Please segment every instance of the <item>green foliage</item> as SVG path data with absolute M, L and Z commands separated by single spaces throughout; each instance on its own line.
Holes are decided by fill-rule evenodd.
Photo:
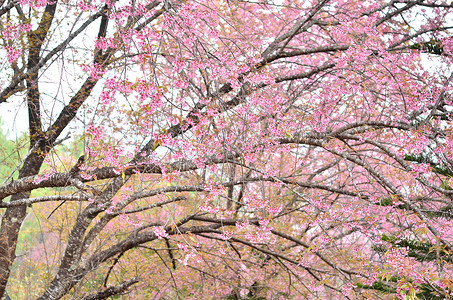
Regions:
M 384 197 L 386 198 L 382 198 L 378 199 L 379 201 L 375 203 L 376 205 L 383 206 L 393 206 L 394 204 L 394 199 L 390 197 Z M 394 206 L 399 209 L 406 209 L 404 210 L 411 209 L 405 204 L 401 204 Z
M 383 206 L 389 206 L 393 205 L 393 200 L 390 198 L 381 198 L 378 203 L 378 205 Z
M 419 299 L 433 300 L 450 299 L 440 294 L 431 286 L 426 284 L 422 284 L 418 285 L 420 292 L 416 294 Z M 439 287 L 434 286 L 437 290 L 438 288 Z
M 61 144 L 56 147 L 57 157 L 59 153 L 65 153 L 66 155 L 70 154 L 71 156 L 75 158 L 79 158 L 80 156 L 85 154 L 85 147 L 86 143 L 85 141 L 86 135 L 81 135 L 83 136 L 75 136 L 73 140 L 71 141 L 69 145 L 65 144 Z
M 434 172 L 441 175 L 448 176 L 452 176 L 453 178 L 453 172 L 444 166 L 440 164 L 436 163 L 426 155 L 422 154 L 414 155 L 416 154 L 406 154 L 404 158 L 407 161 L 415 162 L 420 163 L 428 163 L 433 168 L 433 172 Z M 450 187 L 447 188 L 451 189 Z
M 453 190 L 448 184 L 446 181 L 443 181 L 440 186 L 442 188 L 446 190 Z
M 435 217 L 448 218 L 453 218 L 453 206 L 451 205 L 447 205 L 445 206 L 440 208 L 436 211 L 433 211 L 425 212 L 427 216 L 431 217 L 431 218 Z
M 33 244 L 38 235 L 42 234 L 40 228 L 40 224 L 38 220 L 35 215 L 31 213 L 24 222 L 21 232 L 18 237 L 18 241 L 16 253 L 21 254 L 25 252 L 30 250 L 33 246 Z
M 17 179 L 18 169 L 19 171 L 18 165 L 26 154 L 28 150 L 28 143 L 25 135 L 22 135 L 15 140 L 8 139 L 8 132 L 3 131 L 4 123 L 0 118 L 0 158 L 1 156 L 0 165 L 0 185 L 4 181 L 10 176 L 12 171 L 16 169 L 16 170 L 11 178 Z
M 367 289 L 371 289 L 385 293 L 389 293 L 391 294 L 396 293 L 396 289 L 392 287 L 385 282 L 380 280 L 373 282 L 373 284 L 371 285 L 363 285 L 362 283 L 358 283 L 356 284 L 358 288 Z
M 441 42 L 437 40 L 432 40 L 427 42 L 421 43 L 416 43 L 410 46 L 410 50 L 411 49 L 419 50 L 423 52 L 437 55 L 441 55 L 444 53 L 443 46 Z
M 402 248 L 406 248 L 408 252 L 408 256 L 412 257 L 421 262 L 428 261 L 432 261 L 437 259 L 441 259 L 445 261 L 451 262 L 452 258 L 451 254 L 445 251 L 436 251 L 436 245 L 428 242 L 424 242 L 415 240 L 405 239 L 398 239 L 395 237 L 390 237 L 386 235 L 382 235 L 382 240 L 390 243 L 395 247 Z
M 406 238 L 402 239 L 392 236 L 383 235 L 381 240 L 389 243 L 394 247 L 406 249 L 409 257 L 412 257 L 421 262 L 432 261 L 440 259 L 445 262 L 450 262 L 453 260 L 451 253 L 442 248 L 440 248 L 432 243 L 415 240 Z M 403 279 L 393 276 L 385 281 L 379 280 L 370 285 L 357 284 L 357 287 L 367 289 L 371 289 L 385 293 L 395 293 L 395 287 L 388 283 L 392 282 L 396 283 Z M 419 291 L 417 294 L 418 299 L 446 299 L 441 295 L 439 295 L 439 291 L 442 291 L 442 289 L 433 285 L 421 284 L 417 284 Z M 385 247 L 377 245 L 373 249 L 378 252 L 385 252 L 389 250 Z M 412 282 L 406 278 L 404 280 L 408 282 Z
M 408 280 L 407 278 L 403 278 L 398 276 L 393 276 L 385 280 L 381 277 L 371 285 L 365 285 L 361 283 L 356 284 L 357 288 L 375 290 L 385 294 L 396 294 L 397 292 L 396 285 L 397 287 L 398 282 L 408 282 L 412 284 L 412 280 Z M 431 284 L 430 285 L 423 283 L 419 284 L 416 284 L 419 291 L 418 292 L 415 299 L 433 300 L 450 299 L 443 295 L 438 292 L 443 289 L 438 286 Z M 449 294 L 450 292 L 448 289 L 447 291 Z

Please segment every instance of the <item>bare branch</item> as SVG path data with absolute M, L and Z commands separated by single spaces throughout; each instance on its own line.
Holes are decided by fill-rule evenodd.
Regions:
M 81 299 L 86 300 L 99 300 L 106 299 L 112 296 L 123 294 L 125 292 L 133 285 L 139 282 L 139 278 L 133 278 L 129 280 L 124 282 L 119 285 L 115 286 L 110 286 L 100 291 L 95 294 L 92 294 Z

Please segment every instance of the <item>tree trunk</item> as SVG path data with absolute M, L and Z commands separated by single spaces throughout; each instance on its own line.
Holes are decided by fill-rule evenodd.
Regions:
M 26 216 L 26 206 L 18 206 L 16 207 L 11 207 L 7 208 L 5 214 L 3 215 L 2 222 L 0 229 L 0 297 L 3 297 L 6 288 L 10 273 L 11 267 L 16 257 L 15 254 L 20 228 Z M 43 157 L 35 153 L 33 153 L 25 160 L 24 165 L 19 172 L 19 178 L 38 174 L 40 168 L 43 162 Z M 30 192 L 24 192 L 13 195 L 11 198 L 11 203 L 19 199 L 25 199 L 30 196 Z

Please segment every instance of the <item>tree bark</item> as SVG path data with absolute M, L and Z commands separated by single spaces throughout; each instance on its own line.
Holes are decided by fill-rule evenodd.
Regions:
M 26 206 L 22 205 L 23 206 L 11 207 L 7 208 L 5 214 L 3 215 L 2 222 L 0 229 L 0 297 L 3 297 L 9 277 L 11 267 L 16 257 L 15 252 L 20 228 L 26 216 Z M 21 178 L 38 174 L 41 165 L 43 161 L 43 157 L 35 153 L 34 153 L 25 160 L 24 165 L 19 172 L 19 178 Z M 14 202 L 15 200 L 28 198 L 30 196 L 30 192 L 21 192 L 11 196 L 11 202 Z
M 37 29 L 28 33 L 28 60 L 27 65 L 28 75 L 26 79 L 27 87 L 27 100 L 29 123 L 29 138 L 31 153 L 25 160 L 23 165 L 19 172 L 19 178 L 23 178 L 28 176 L 37 175 L 43 162 L 46 151 L 51 147 L 46 141 L 42 130 L 40 100 L 40 94 L 38 84 L 38 71 L 31 72 L 39 62 L 41 49 L 51 25 L 56 11 L 57 0 L 47 5 L 44 11 Z M 16 258 L 15 254 L 20 228 L 26 216 L 26 206 L 20 206 L 7 208 L 2 220 L 0 231 L 0 298 L 4 295 L 9 277 L 12 264 Z M 11 202 L 21 199 L 25 199 L 30 196 L 30 192 L 26 191 L 12 195 Z

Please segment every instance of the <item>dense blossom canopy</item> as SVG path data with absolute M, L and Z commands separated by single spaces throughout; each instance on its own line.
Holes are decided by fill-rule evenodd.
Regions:
M 24 125 L 28 119 L 27 134 L 2 135 L 0 258 L 0 295 L 8 294 L 14 299 L 104 299 L 119 294 L 125 299 L 363 299 L 445 299 L 453 296 L 453 93 L 452 3 L 441 0 L 270 0 L 266 1 L 216 0 L 131 0 L 0 0 L 0 50 L 4 58 L 0 67 L 0 105 L 5 129 L 16 113 Z

